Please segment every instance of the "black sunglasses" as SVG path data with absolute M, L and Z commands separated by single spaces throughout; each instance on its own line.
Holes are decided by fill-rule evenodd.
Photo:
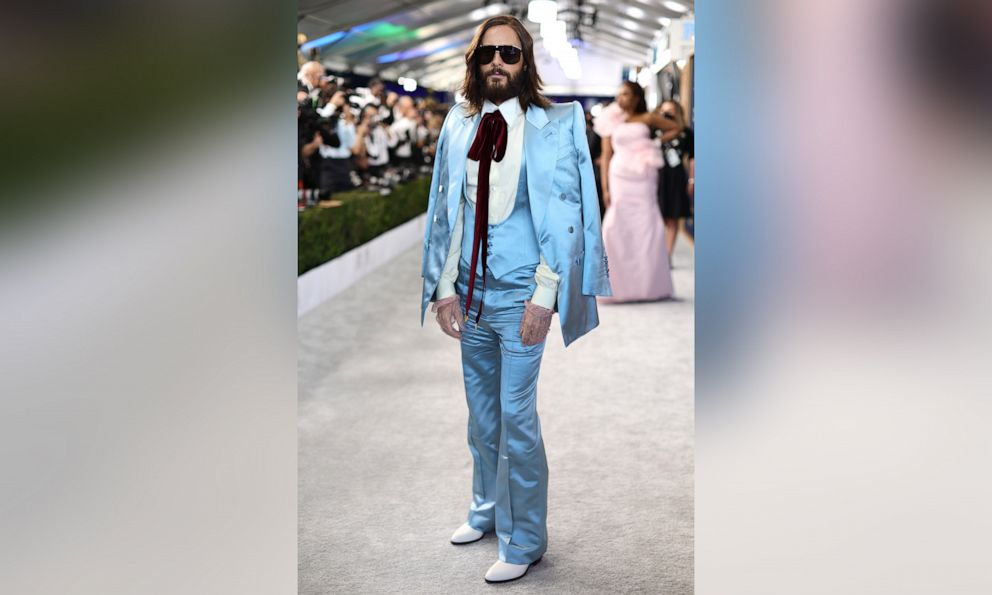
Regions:
M 484 46 L 478 46 L 474 52 L 480 64 L 488 64 L 493 61 L 497 51 L 499 51 L 502 60 L 507 64 L 516 64 L 521 59 L 522 53 L 522 49 L 508 45 L 501 45 L 497 46 L 489 45 Z

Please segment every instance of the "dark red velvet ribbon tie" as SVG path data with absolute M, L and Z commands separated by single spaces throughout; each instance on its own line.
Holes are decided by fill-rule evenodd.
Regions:
M 467 321 L 472 302 L 477 267 L 481 249 L 481 258 L 483 277 L 482 291 L 485 292 L 485 280 L 488 238 L 489 180 L 490 169 L 492 161 L 501 161 L 505 154 L 507 143 L 507 124 L 500 112 L 496 111 L 483 115 L 475 138 L 468 154 L 468 158 L 479 162 L 477 187 L 473 245 L 465 314 Z M 482 301 L 480 301 L 476 322 L 480 319 L 482 311 Z

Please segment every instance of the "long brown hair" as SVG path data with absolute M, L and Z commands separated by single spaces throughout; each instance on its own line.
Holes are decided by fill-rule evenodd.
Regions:
M 540 93 L 543 83 L 537 71 L 534 58 L 533 39 L 523 24 L 511 15 L 498 15 L 488 19 L 479 26 L 465 54 L 466 72 L 460 91 L 468 103 L 468 115 L 474 115 L 482 111 L 484 100 L 484 79 L 478 75 L 480 67 L 474 58 L 476 50 L 486 32 L 493 27 L 503 25 L 511 27 L 521 42 L 522 48 L 523 69 L 518 76 L 523 77 L 522 87 L 518 97 L 522 110 L 526 111 L 531 104 L 541 107 L 549 107 L 552 103 Z
M 683 106 L 678 102 L 674 100 L 665 100 L 660 103 L 657 109 L 659 113 L 663 113 L 663 108 L 666 103 L 670 104 L 674 106 L 675 118 L 676 123 L 680 126 L 685 127 L 685 118 Z

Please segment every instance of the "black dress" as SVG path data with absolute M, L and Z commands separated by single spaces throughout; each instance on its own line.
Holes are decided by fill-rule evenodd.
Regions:
M 693 158 L 694 150 L 694 140 L 692 128 L 686 128 L 675 138 L 671 141 L 663 144 L 662 149 L 665 165 L 659 170 L 658 199 L 663 218 L 668 219 L 688 218 L 692 216 L 692 206 L 690 197 L 687 190 L 688 174 L 687 166 L 689 159 Z M 678 155 L 679 163 L 675 167 L 670 166 L 668 161 L 670 149 Z

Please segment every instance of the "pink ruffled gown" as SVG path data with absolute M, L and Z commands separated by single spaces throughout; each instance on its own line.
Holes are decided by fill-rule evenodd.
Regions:
M 612 298 L 597 298 L 603 303 L 656 300 L 671 297 L 673 293 L 673 285 L 665 243 L 665 232 L 657 198 L 658 169 L 662 164 L 661 152 L 651 138 L 651 131 L 645 123 L 624 122 L 625 115 L 615 103 L 603 109 L 594 122 L 594 130 L 601 136 L 610 136 L 614 154 L 609 167 L 609 188 L 611 203 L 604 216 L 602 227 L 603 240 L 610 267 L 609 277 L 613 292 Z

